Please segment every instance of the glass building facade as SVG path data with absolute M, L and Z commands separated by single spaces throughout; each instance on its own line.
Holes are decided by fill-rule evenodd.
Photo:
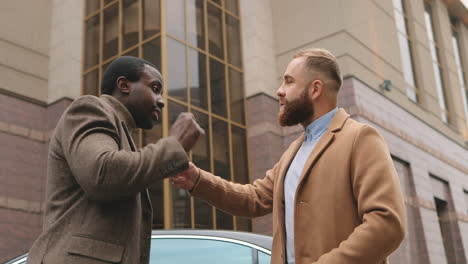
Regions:
M 152 130 L 137 130 L 133 135 L 136 143 L 141 147 L 154 142 L 164 136 L 168 136 L 171 125 L 181 112 L 192 112 L 206 133 L 190 153 L 191 160 L 200 167 L 228 180 L 240 183 L 249 183 L 249 175 L 246 131 L 245 100 L 241 44 L 241 25 L 238 0 L 87 0 L 85 6 L 83 68 L 82 94 L 100 95 L 100 82 L 107 65 L 116 58 L 123 55 L 129 55 L 143 58 L 153 63 L 162 73 L 165 84 L 163 122 Z M 218 229 L 251 231 L 251 220 L 232 216 L 214 208 L 203 201 L 190 197 L 187 192 L 173 187 L 165 180 L 152 187 L 150 192 L 154 210 L 154 220 L 153 225 L 154 229 L 183 228 Z

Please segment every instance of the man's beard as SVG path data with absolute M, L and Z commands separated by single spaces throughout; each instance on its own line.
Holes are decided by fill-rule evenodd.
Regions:
M 312 117 L 314 113 L 314 109 L 313 104 L 308 98 L 307 90 L 305 87 L 303 91 L 300 96 L 300 97 L 290 102 L 286 102 L 283 107 L 283 109 L 278 115 L 278 119 L 281 126 L 292 126 L 304 122 Z

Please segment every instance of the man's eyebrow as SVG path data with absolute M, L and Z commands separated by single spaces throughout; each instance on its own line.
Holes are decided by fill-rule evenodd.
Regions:
M 286 74 L 283 76 L 283 79 L 285 79 L 289 78 L 294 80 L 294 77 L 290 76 L 292 75 Z

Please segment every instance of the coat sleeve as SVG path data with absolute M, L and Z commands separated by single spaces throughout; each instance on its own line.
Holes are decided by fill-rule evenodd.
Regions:
M 272 212 L 273 200 L 274 177 L 277 173 L 278 163 L 274 168 L 268 171 L 263 179 L 259 179 L 250 184 L 241 184 L 230 182 L 200 169 L 200 177 L 193 189 L 191 193 L 193 196 L 205 200 L 210 204 L 228 213 L 239 216 L 250 217 L 262 216 Z
M 118 129 L 112 121 L 113 117 L 103 107 L 100 101 L 92 97 L 82 97 L 71 105 L 60 126 L 59 138 L 64 156 L 78 184 L 91 199 L 100 200 L 116 200 L 125 199 L 144 190 L 157 180 L 174 175 L 188 168 L 188 157 L 183 148 L 176 139 L 170 137 L 159 140 L 156 144 L 150 144 L 135 152 L 119 149 L 120 139 Z
M 389 152 L 383 139 L 374 128 L 363 126 L 358 133 L 354 141 L 351 159 L 351 177 L 354 196 L 357 203 L 358 212 L 362 222 L 355 229 L 348 238 L 336 248 L 321 256 L 314 264 L 331 264 L 346 263 L 350 264 L 373 263 L 380 263 L 399 246 L 404 237 L 405 227 L 404 204 L 399 181 Z

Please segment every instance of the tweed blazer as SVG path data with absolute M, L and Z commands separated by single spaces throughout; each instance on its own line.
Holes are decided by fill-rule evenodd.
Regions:
M 83 96 L 74 101 L 64 113 L 58 123 L 49 145 L 45 211 L 43 230 L 30 250 L 27 264 L 45 264 L 62 263 L 73 264 L 124 263 L 128 264 L 148 263 L 153 209 L 149 198 L 148 187 L 165 177 L 172 176 L 188 167 L 188 157 L 183 148 L 176 139 L 170 137 L 162 139 L 137 151 L 130 132 L 137 127 L 128 109 L 112 96 L 104 95 L 100 97 Z
M 405 226 L 404 205 L 398 177 L 385 142 L 374 128 L 352 120 L 344 110 L 340 109 L 335 115 L 327 129 L 309 156 L 304 168 L 295 195 L 294 214 L 295 264 L 377 264 L 388 263 L 387 256 L 398 247 L 404 236 Z M 272 264 L 284 264 L 286 259 L 285 246 L 284 178 L 290 164 L 305 138 L 302 134 L 298 139 L 293 142 L 273 168 L 266 172 L 266 176 L 247 185 L 235 184 L 201 170 L 200 177 L 191 193 L 193 196 L 206 200 L 211 204 L 231 214 L 250 217 L 261 216 L 272 212 L 273 226 Z

